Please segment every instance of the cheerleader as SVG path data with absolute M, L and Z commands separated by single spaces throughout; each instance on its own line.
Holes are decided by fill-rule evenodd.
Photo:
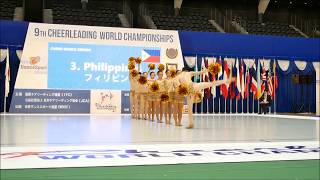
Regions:
M 171 122 L 172 106 L 172 99 L 170 97 L 170 93 L 169 91 L 171 84 L 170 85 L 171 74 L 169 69 L 168 69 L 165 71 L 166 77 L 164 80 L 165 80 L 166 94 L 167 94 L 169 98 L 166 104 L 167 104 L 165 115 L 166 117 L 166 124 L 170 124 Z
M 172 82 L 173 82 L 174 90 L 175 90 L 174 94 L 173 109 L 174 111 L 173 116 L 175 121 L 175 125 L 178 126 L 182 126 L 182 118 L 183 108 L 185 97 L 186 96 L 178 92 L 178 88 L 180 84 L 179 79 L 181 73 L 178 69 L 176 77 L 174 78 Z
M 160 71 L 160 69 L 157 73 L 158 78 L 157 81 L 159 85 L 159 92 L 157 96 L 157 102 L 156 102 L 159 108 L 157 108 L 157 114 L 159 117 L 160 118 L 159 123 L 162 123 L 163 117 L 164 114 L 165 116 L 165 122 L 168 122 L 166 112 L 167 114 L 167 102 L 169 99 L 169 97 L 166 91 L 166 81 L 167 80 L 163 79 L 163 71 Z
M 132 82 L 133 86 L 134 94 L 133 98 L 134 104 L 133 102 L 134 112 L 134 118 L 139 119 L 141 119 L 141 108 L 140 110 L 141 103 L 140 101 L 141 91 L 139 87 L 139 82 L 138 82 L 140 75 L 141 77 L 141 72 L 138 72 L 138 75 L 134 78 Z
M 140 104 L 139 109 L 140 109 L 141 117 L 142 119 L 147 120 L 148 110 L 147 112 L 148 105 L 147 101 L 148 93 L 148 85 L 147 81 L 148 73 L 146 72 L 144 72 L 139 78 L 138 80 L 139 84 L 138 88 L 141 93 L 140 94 L 139 100 Z
M 175 80 L 176 74 L 176 70 L 172 69 L 170 70 L 169 71 L 169 75 L 167 76 L 168 78 L 166 80 L 167 92 L 169 97 L 168 106 L 168 120 L 167 124 L 171 124 L 171 115 L 172 115 L 175 121 L 175 122 L 177 126 L 177 121 L 174 111 L 175 113 L 175 87 L 174 87 L 176 83 L 175 84 L 176 78 Z
M 134 105 L 134 99 L 135 93 L 133 89 L 133 84 L 134 78 L 132 77 L 130 72 L 129 71 L 129 75 L 130 91 L 130 95 L 129 93 L 130 99 L 130 103 L 131 117 L 134 118 L 134 108 L 132 107 L 134 107 L 133 103 Z
M 156 102 L 158 98 L 157 97 L 157 90 L 156 90 L 151 87 L 156 87 L 157 85 L 157 81 L 155 79 L 155 72 L 150 72 L 150 79 L 148 79 L 148 104 L 149 106 L 148 110 L 149 120 L 154 121 L 154 117 L 156 114 L 156 109 L 158 109 L 159 108 L 157 102 Z M 159 122 L 159 118 L 157 115 L 157 119 Z
M 137 86 L 138 74 L 139 76 L 138 71 L 134 70 L 131 70 L 129 73 L 130 89 L 130 102 L 131 116 L 134 118 L 136 118 L 137 105 L 136 92 L 137 88 L 136 88 Z
M 193 104 L 202 100 L 202 95 L 201 91 L 207 88 L 215 86 L 219 86 L 222 84 L 229 84 L 236 79 L 231 79 L 231 78 L 218 81 L 209 82 L 195 83 L 192 82 L 192 77 L 197 75 L 201 75 L 208 72 L 208 70 L 206 69 L 202 71 L 198 72 L 189 72 L 184 68 L 182 73 L 177 78 L 179 79 L 180 87 L 183 86 L 187 86 L 188 90 L 188 94 L 187 98 L 188 102 L 188 110 L 189 120 L 189 124 L 187 128 L 190 129 L 194 127 L 193 120 L 193 114 L 192 112 Z
M 135 118 L 135 114 L 136 108 L 135 109 L 134 105 L 136 102 L 135 98 L 134 98 L 136 95 L 135 90 L 136 78 L 138 74 L 138 71 L 134 68 L 136 68 L 136 58 L 132 57 L 131 56 L 128 60 L 129 79 L 130 85 L 130 105 L 131 115 L 134 119 Z

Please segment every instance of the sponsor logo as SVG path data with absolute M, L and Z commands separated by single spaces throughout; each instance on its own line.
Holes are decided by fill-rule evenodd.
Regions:
M 117 108 L 117 106 L 113 105 L 112 104 L 112 100 L 114 96 L 114 94 L 109 91 L 110 92 L 104 93 L 106 92 L 101 92 L 99 96 L 99 101 L 95 103 L 95 105 L 96 109 L 101 110 L 107 110 L 112 112 L 116 112 Z
M 36 57 L 30 57 L 29 60 L 30 65 L 35 65 L 40 62 L 40 57 L 38 56 Z
M 27 60 L 22 60 L 21 63 L 20 67 L 21 69 L 32 70 L 38 70 L 36 71 L 46 70 L 47 68 L 47 66 L 42 66 L 38 64 L 42 61 L 41 60 L 40 56 L 32 56 L 34 57 L 29 57 L 29 59 Z
M 230 156 L 253 155 L 253 156 L 260 155 L 269 155 L 294 154 L 292 153 L 301 154 L 312 153 L 319 154 L 320 150 L 320 147 L 292 146 L 285 146 L 282 148 L 276 148 L 272 147 L 268 148 L 264 147 L 262 148 L 258 147 L 249 149 L 236 148 L 224 149 L 214 149 L 210 150 L 192 149 L 183 150 L 183 149 L 168 151 L 160 151 L 156 149 L 153 150 L 141 151 L 137 149 L 106 149 L 96 150 L 92 149 L 74 150 L 50 151 L 34 152 L 13 152 L 1 154 L 1 159 L 15 159 L 32 156 L 39 158 L 43 160 L 57 160 L 80 159 L 99 159 L 122 158 L 139 158 L 154 157 L 158 158 L 165 157 L 170 157 L 203 156 L 217 155 L 225 157 Z

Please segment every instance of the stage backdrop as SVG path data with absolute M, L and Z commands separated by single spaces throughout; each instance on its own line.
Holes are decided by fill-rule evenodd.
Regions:
M 143 62 L 141 66 L 143 71 L 147 71 L 146 65 L 150 62 L 157 63 L 162 63 L 168 65 L 176 65 L 181 68 L 183 63 L 178 31 L 173 31 L 121 28 L 100 27 L 30 23 L 28 29 L 12 101 L 10 108 L 10 112 L 17 113 L 129 113 L 129 83 L 127 66 L 128 58 L 132 56 L 136 57 L 141 56 Z

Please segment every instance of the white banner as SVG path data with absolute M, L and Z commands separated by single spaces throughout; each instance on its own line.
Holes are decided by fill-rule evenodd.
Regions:
M 204 144 L 190 144 L 174 144 L 140 145 L 96 146 L 49 147 L 1 147 L 1 169 L 14 169 L 37 168 L 80 167 L 107 166 L 151 165 L 166 164 L 197 163 L 239 162 L 265 161 L 288 160 L 298 160 L 319 159 L 319 142 L 272 142 L 250 143 L 226 143 Z
M 169 64 L 176 64 L 180 70 L 183 66 L 183 62 L 178 31 L 142 29 L 86 26 L 34 23 L 30 23 L 28 29 L 19 70 L 16 82 L 16 88 L 27 89 L 68 89 L 64 86 L 60 86 L 59 82 L 52 82 L 62 80 L 66 82 L 70 79 L 75 82 L 75 86 L 79 81 L 82 86 L 77 86 L 71 89 L 104 89 L 127 90 L 117 86 L 113 88 L 111 83 L 124 83 L 129 84 L 128 80 L 123 78 L 117 77 L 122 72 L 127 74 L 127 59 L 131 56 L 142 56 L 146 58 L 142 61 Z M 96 77 L 98 72 L 102 75 L 112 74 L 111 81 L 102 85 L 102 80 L 95 83 L 100 83 L 99 88 L 91 84 L 94 82 L 88 82 L 89 75 Z M 72 79 L 73 76 L 78 78 Z M 65 62 L 58 62 L 63 60 Z
M 65 113 L 127 113 L 131 110 L 123 106 L 128 103 L 126 97 L 123 101 L 121 91 L 124 93 L 130 89 L 129 76 L 127 65 L 129 57 L 141 57 L 142 61 L 141 66 L 143 71 L 147 71 L 147 64 L 152 63 L 158 64 L 163 63 L 167 67 L 174 66 L 180 69 L 183 67 L 183 61 L 178 32 L 178 31 L 125 28 L 102 27 L 70 25 L 35 23 L 30 23 L 28 29 L 19 69 L 15 86 L 16 90 L 10 108 L 10 112 L 19 113 L 61 113 L 61 109 Z M 113 98 L 108 97 L 112 102 L 107 102 L 105 96 L 110 93 L 114 95 Z M 103 89 L 109 89 L 109 92 L 99 91 Z M 85 95 L 85 101 L 78 98 Z M 77 108 L 80 104 L 82 108 Z

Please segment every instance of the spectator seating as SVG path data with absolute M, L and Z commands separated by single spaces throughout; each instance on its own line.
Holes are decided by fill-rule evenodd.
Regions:
M 112 7 L 107 3 L 100 3 L 98 7 L 96 1 L 89 1 L 87 9 L 82 9 L 81 6 L 80 1 L 78 1 L 78 5 L 71 1 L 65 1 L 63 4 L 56 2 L 53 3 L 53 23 L 62 24 L 86 25 L 93 26 L 102 26 L 117 27 L 121 27 L 121 23 L 118 14 L 122 12 L 120 12 L 120 8 Z
M 149 14 L 157 27 L 157 29 L 176 30 L 197 31 L 211 32 L 215 32 L 218 30 L 214 28 L 214 27 L 208 20 L 208 18 L 204 15 L 200 13 L 184 13 L 182 9 L 181 13 L 178 16 L 174 15 L 173 10 L 174 9 L 167 8 L 157 9 L 153 8 L 149 8 Z
M 20 0 L 1 0 L 0 3 L 0 19 L 5 20 L 13 20 L 14 11 L 16 7 L 21 6 L 22 4 Z
M 254 21 L 250 21 L 241 19 L 235 19 L 249 34 L 266 35 L 286 36 L 293 37 L 302 37 L 302 35 L 287 24 L 282 23 L 270 22 L 266 22 L 262 23 Z

